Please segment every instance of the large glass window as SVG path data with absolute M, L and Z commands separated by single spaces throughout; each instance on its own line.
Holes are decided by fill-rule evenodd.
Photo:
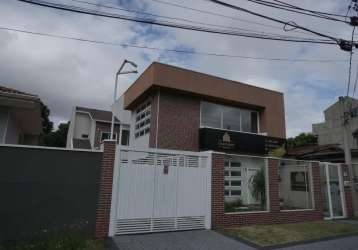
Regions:
M 201 108 L 201 114 L 202 120 L 206 127 L 207 126 L 217 128 L 221 128 L 222 126 L 222 113 L 221 106 L 219 105 L 207 102 L 203 102 Z
M 258 112 L 250 110 L 234 107 L 216 104 L 208 102 L 202 102 L 201 107 L 201 126 L 231 130 L 247 132 L 258 133 Z
M 233 212 L 266 211 L 267 209 L 266 203 L 267 205 L 266 172 L 266 168 L 265 159 L 256 157 L 240 157 L 234 156 L 225 158 L 224 182 L 225 210 L 226 213 Z
M 279 186 L 280 208 L 282 210 L 312 209 L 313 207 L 311 180 L 312 179 L 310 163 L 301 161 L 289 160 L 281 160 L 278 170 L 279 170 Z
M 226 129 L 231 130 L 235 130 L 239 131 L 241 130 L 240 123 L 240 116 L 241 114 L 240 109 L 232 107 L 223 107 L 223 128 Z

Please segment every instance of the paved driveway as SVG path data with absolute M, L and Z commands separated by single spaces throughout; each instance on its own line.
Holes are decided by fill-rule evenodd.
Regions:
M 197 230 L 193 231 L 174 232 L 164 233 L 157 233 L 137 235 L 117 236 L 113 238 L 117 246 L 121 250 L 253 250 L 255 249 L 240 242 L 210 230 Z
M 210 230 L 197 230 L 195 231 L 173 232 L 136 235 L 117 236 L 113 238 L 116 245 L 119 250 L 252 250 L 257 249 L 243 243 Z M 305 244 L 280 248 L 280 250 L 358 250 L 358 236 L 350 236 L 336 239 Z

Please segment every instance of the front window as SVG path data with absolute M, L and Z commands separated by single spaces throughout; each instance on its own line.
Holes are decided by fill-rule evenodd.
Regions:
M 252 133 L 258 133 L 258 121 L 259 117 L 257 111 L 228 106 L 207 102 L 201 102 L 201 126 L 208 127 L 223 129 L 228 130 L 240 131 Z
M 266 169 L 266 164 L 264 158 L 234 156 L 236 157 L 228 157 L 225 159 L 224 176 L 224 181 L 225 213 L 236 212 L 267 211 L 267 200 L 266 177 L 267 176 Z

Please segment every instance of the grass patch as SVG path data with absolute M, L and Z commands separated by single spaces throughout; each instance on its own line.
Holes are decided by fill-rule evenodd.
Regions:
M 285 224 L 256 226 L 247 226 L 224 229 L 224 233 L 232 236 L 236 236 L 261 246 L 270 246 L 302 241 L 313 240 L 334 236 L 338 236 L 350 234 L 358 234 L 358 227 L 357 225 L 327 221 L 318 221 L 314 222 L 309 222 Z
M 65 235 L 54 236 L 44 239 L 36 239 L 29 241 L 25 242 L 21 242 L 9 243 L 5 245 L 0 246 L 0 250 L 105 250 L 103 242 L 85 238 L 83 236 L 75 234 L 67 234 Z

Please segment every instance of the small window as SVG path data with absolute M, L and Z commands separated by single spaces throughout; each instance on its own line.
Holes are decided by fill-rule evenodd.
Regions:
M 241 167 L 241 162 L 231 162 L 231 167 Z
M 241 176 L 241 171 L 231 171 L 231 176 Z
M 149 101 L 148 101 L 143 104 L 137 109 L 135 128 L 135 138 L 137 138 L 144 135 L 149 133 L 150 129 L 150 114 L 151 114 L 150 110 L 151 106 L 151 102 Z
M 232 180 L 231 182 L 231 186 L 241 186 L 241 181 Z
M 231 195 L 234 196 L 240 196 L 241 194 L 241 190 L 231 190 Z
M 82 134 L 81 137 L 82 138 L 86 139 L 90 137 L 89 136 L 88 134 Z

